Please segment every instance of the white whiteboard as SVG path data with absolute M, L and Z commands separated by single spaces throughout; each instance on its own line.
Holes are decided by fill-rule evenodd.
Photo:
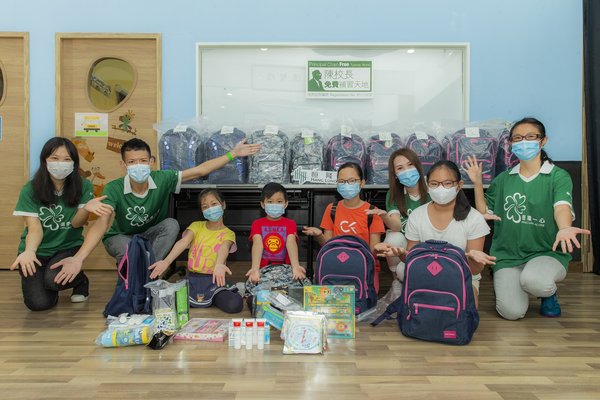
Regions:
M 205 115 L 218 124 L 232 124 L 240 126 L 256 123 L 273 123 L 283 127 L 313 126 L 319 129 L 327 121 L 353 120 L 357 125 L 369 124 L 377 126 L 399 123 L 404 126 L 443 120 L 469 121 L 469 47 L 467 43 L 433 44 L 263 44 L 197 43 L 197 116 Z M 373 60 L 373 97 L 369 99 L 306 99 L 307 60 Z

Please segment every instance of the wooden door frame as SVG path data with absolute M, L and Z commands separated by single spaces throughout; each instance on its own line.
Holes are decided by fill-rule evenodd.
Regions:
M 101 40 L 108 39 L 122 39 L 133 40 L 137 39 L 144 40 L 152 39 L 156 41 L 156 56 L 157 60 L 156 77 L 157 86 L 156 107 L 157 112 L 156 121 L 160 121 L 162 117 L 162 43 L 161 34 L 123 33 L 56 33 L 55 36 L 55 136 L 61 136 L 62 120 L 61 110 L 62 106 L 61 101 L 61 45 L 63 40 L 84 39 L 97 39 Z
M 24 161 L 23 184 L 29 180 L 30 174 L 30 77 L 29 73 L 30 69 L 29 40 L 29 32 L 0 32 L 0 38 L 17 38 L 23 40 L 23 45 L 24 83 L 24 132 Z M 5 79 L 5 92 L 6 90 L 6 76 Z

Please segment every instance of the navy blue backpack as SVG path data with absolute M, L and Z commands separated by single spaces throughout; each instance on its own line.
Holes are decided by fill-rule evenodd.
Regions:
M 382 140 L 381 135 L 372 135 L 367 144 L 367 157 L 366 168 L 367 184 L 388 184 L 388 170 L 389 158 L 393 153 L 395 151 L 402 148 L 402 140 L 400 136 L 392 132 L 390 135 L 391 140 Z
M 377 296 L 374 285 L 375 259 L 367 243 L 359 237 L 351 235 L 343 235 L 334 237 L 325 243 L 317 255 L 317 265 L 314 277 L 314 283 L 318 285 L 355 285 L 355 313 L 359 314 L 375 306 L 377 302 Z
M 406 260 L 405 278 L 402 295 L 387 308 L 386 312 L 371 324 L 376 325 L 384 319 L 390 319 L 392 314 L 396 312 L 400 330 L 406 336 L 424 340 L 459 345 L 469 344 L 479 323 L 479 315 L 476 308 L 469 265 L 463 250 L 447 242 L 431 240 L 417 244 L 408 254 Z
M 361 136 L 354 134 L 347 136 L 341 134 L 337 134 L 330 139 L 325 150 L 325 168 L 329 171 L 337 171 L 341 165 L 347 162 L 352 162 L 360 165 L 361 169 L 365 170 L 367 152 L 365 143 Z
M 475 156 L 478 163 L 482 164 L 482 179 L 484 184 L 489 184 L 495 176 L 496 160 L 496 156 L 498 143 L 496 138 L 491 135 L 489 131 L 482 129 L 478 129 L 477 136 L 472 137 L 468 136 L 465 128 L 456 132 L 444 141 L 446 151 L 447 159 L 455 163 L 461 170 L 462 179 L 468 184 L 472 183 L 466 171 L 462 168 L 467 160 L 468 156 Z
M 143 286 L 150 281 L 149 277 L 150 273 L 148 267 L 154 263 L 155 259 L 153 251 L 149 241 L 138 235 L 134 235 L 127 246 L 125 254 L 118 266 L 118 278 L 114 294 L 107 304 L 103 313 L 104 317 L 111 316 L 118 316 L 123 313 L 132 314 L 152 314 L 150 289 Z
M 247 183 L 248 177 L 248 161 L 247 157 L 236 157 L 233 161 L 218 169 L 211 172 L 208 176 L 208 183 L 213 184 L 240 184 Z M 237 143 L 246 138 L 246 134 L 239 129 L 235 128 L 232 133 L 223 134 L 219 131 L 213 133 L 206 142 L 206 160 L 208 160 L 222 156 L 233 149 Z
M 424 170 L 425 175 L 427 173 L 433 164 L 445 158 L 445 153 L 442 144 L 433 136 L 428 134 L 423 136 L 413 133 L 408 137 L 405 147 L 415 152 L 418 156 Z
M 498 150 L 496 158 L 496 176 L 503 172 L 512 168 L 519 163 L 519 159 L 512 153 L 511 146 L 509 130 L 505 129 L 500 136 L 498 140 Z
M 188 127 L 185 131 L 181 132 L 170 129 L 161 136 L 158 142 L 161 170 L 175 170 L 182 171 L 196 166 L 204 162 L 204 144 L 201 136 L 194 130 Z M 201 179 L 195 179 L 186 183 L 202 183 Z

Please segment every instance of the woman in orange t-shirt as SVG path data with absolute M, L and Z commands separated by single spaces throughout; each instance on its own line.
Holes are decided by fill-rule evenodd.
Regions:
M 360 192 L 365 183 L 362 169 L 357 163 L 347 162 L 340 166 L 337 175 L 337 191 L 344 199 L 336 204 L 335 221 L 331 219 L 331 211 L 334 203 L 329 204 L 326 209 L 319 228 L 315 227 L 303 227 L 303 233 L 314 238 L 321 246 L 333 237 L 341 235 L 352 235 L 357 236 L 366 241 L 373 253 L 375 245 L 381 242 L 381 235 L 386 232 L 382 219 L 377 215 L 372 215 L 372 220 L 369 226 L 368 216 L 371 205 L 360 198 Z M 378 277 L 380 268 L 379 262 L 376 263 L 375 285 L 377 290 L 379 281 Z

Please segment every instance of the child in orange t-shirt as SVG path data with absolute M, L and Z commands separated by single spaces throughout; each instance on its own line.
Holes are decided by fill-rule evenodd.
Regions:
M 346 234 L 357 236 L 364 240 L 373 252 L 376 244 L 380 243 L 382 234 L 386 232 L 382 219 L 372 211 L 371 204 L 360 199 L 360 192 L 365 183 L 362 169 L 357 163 L 348 162 L 339 167 L 337 177 L 337 191 L 344 199 L 337 203 L 335 211 L 335 222 L 331 217 L 331 213 L 334 203 L 329 204 L 326 209 L 320 225 L 321 229 L 314 227 L 304 227 L 302 232 L 309 236 L 313 236 L 318 243 L 322 245 L 333 237 Z M 379 276 L 380 264 L 376 261 L 375 287 L 378 292 L 379 286 Z M 371 223 L 369 224 L 369 214 L 373 214 Z

